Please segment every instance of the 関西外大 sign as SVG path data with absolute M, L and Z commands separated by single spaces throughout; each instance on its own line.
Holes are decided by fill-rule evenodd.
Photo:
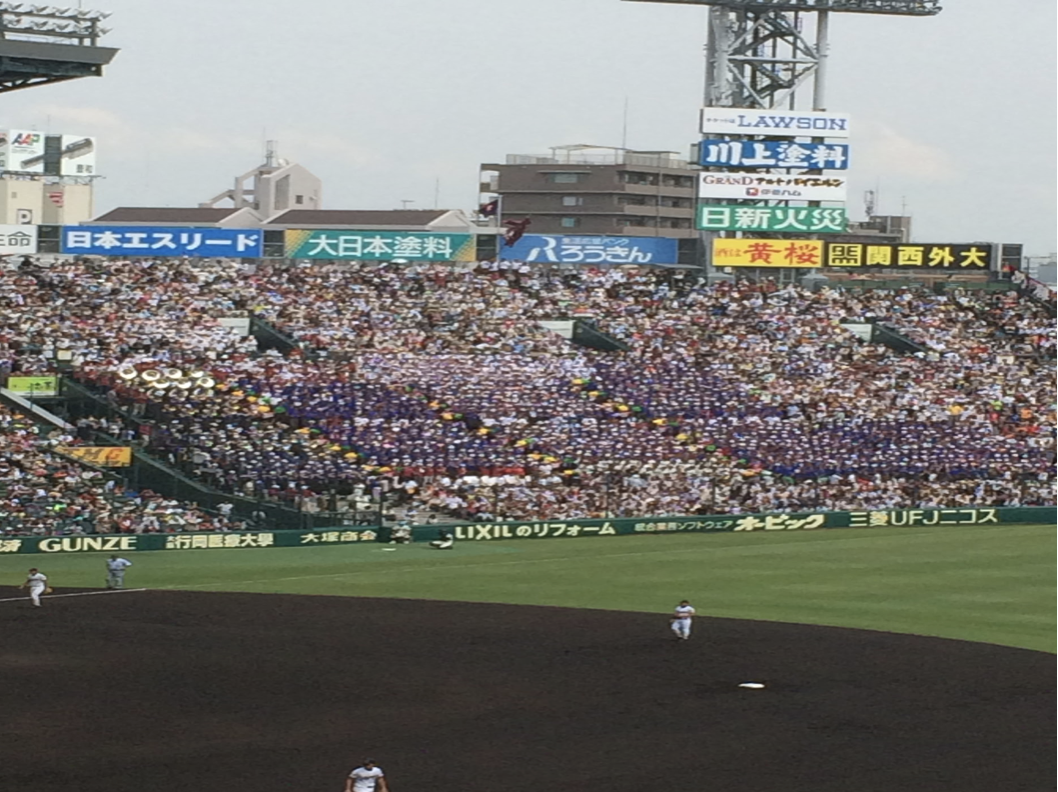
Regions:
M 827 242 L 824 265 L 830 267 L 918 267 L 978 271 L 990 269 L 992 264 L 992 247 L 987 245 L 961 244 L 872 244 Z

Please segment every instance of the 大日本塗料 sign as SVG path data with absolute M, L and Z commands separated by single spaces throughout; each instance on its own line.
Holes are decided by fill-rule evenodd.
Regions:
M 824 242 L 819 240 L 771 239 L 729 239 L 717 238 L 713 240 L 712 263 L 715 267 L 735 266 L 758 267 L 819 268 L 822 264 Z
M 787 175 L 768 173 L 745 173 L 703 172 L 699 175 L 699 198 L 717 199 L 792 200 L 845 202 L 847 190 L 847 180 L 844 176 L 826 175 Z
M 874 244 L 827 242 L 823 265 L 830 267 L 921 267 L 939 269 L 978 271 L 991 269 L 992 260 L 992 247 L 988 245 L 972 244 Z
M 476 244 L 474 235 L 453 233 L 336 230 L 308 230 L 297 229 L 284 231 L 285 257 L 297 259 L 341 259 L 375 261 L 390 261 L 398 259 L 409 261 L 474 261 L 476 256 Z
M 263 232 L 259 230 L 218 228 L 167 227 L 79 226 L 65 226 L 62 230 L 62 252 L 68 254 L 143 257 L 209 257 L 260 258 L 263 250 Z
M 844 144 L 810 143 L 801 143 L 793 141 L 754 141 L 705 139 L 699 145 L 698 164 L 705 167 L 777 168 L 846 170 L 849 166 L 849 146 Z
M 756 231 L 840 233 L 846 231 L 847 217 L 845 208 L 752 206 L 703 204 L 698 207 L 697 227 L 702 230 L 725 231 Z
M 530 262 L 624 264 L 675 264 L 678 260 L 678 240 L 659 237 L 634 237 L 525 235 L 512 246 L 504 245 L 499 250 L 499 259 Z
M 752 135 L 775 137 L 806 137 L 849 138 L 849 118 L 847 114 L 816 111 L 796 111 L 792 110 L 706 107 L 701 110 L 700 131 L 705 134 Z

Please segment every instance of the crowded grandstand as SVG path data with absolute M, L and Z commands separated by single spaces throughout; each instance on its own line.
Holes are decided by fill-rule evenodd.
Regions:
M 73 461 L 62 449 L 107 438 L 240 503 L 277 504 L 308 514 L 327 513 L 340 525 L 380 504 L 377 516 L 423 522 L 498 521 L 837 510 L 1054 505 L 1055 335 L 1047 307 L 1013 290 L 808 288 L 763 279 L 710 283 L 695 269 L 628 267 L 552 267 L 518 262 L 249 264 L 218 260 L 109 260 L 92 258 L 13 264 L 0 283 L 0 365 L 4 376 L 60 374 L 92 393 L 107 410 L 67 416 L 67 429 L 43 426 L 11 406 L 0 412 L 0 520 L 7 534 L 232 530 L 265 515 L 252 507 L 202 508 Z M 578 317 L 613 342 L 608 350 L 582 346 L 545 327 L 545 322 Z M 850 326 L 880 323 L 907 342 L 903 349 L 863 340 Z M 267 343 L 223 321 L 249 317 L 289 343 Z

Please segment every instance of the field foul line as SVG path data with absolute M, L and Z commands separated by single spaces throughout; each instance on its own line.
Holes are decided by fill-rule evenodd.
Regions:
M 120 589 L 72 593 L 66 594 L 46 594 L 41 596 L 47 599 L 51 599 L 65 597 L 76 597 L 98 595 L 109 594 L 130 593 L 147 591 L 149 589 L 143 588 L 135 589 Z M 29 600 L 29 595 L 11 598 L 1 598 L 0 602 L 9 602 Z

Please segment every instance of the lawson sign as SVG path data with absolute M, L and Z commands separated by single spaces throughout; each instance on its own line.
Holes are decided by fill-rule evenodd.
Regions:
M 595 264 L 674 264 L 678 262 L 678 243 L 676 239 L 655 237 L 565 236 L 537 235 L 525 235 L 513 245 L 503 244 L 501 239 L 500 259 L 533 262 Z
M 701 110 L 700 130 L 703 134 L 758 135 L 773 137 L 804 137 L 849 138 L 849 118 L 847 114 L 816 111 L 794 111 L 773 109 L 725 108 L 707 107 Z
M 178 257 L 261 258 L 263 250 L 263 232 L 259 230 L 219 228 L 125 226 L 65 226 L 62 230 L 61 252 L 66 254 L 141 257 Z

